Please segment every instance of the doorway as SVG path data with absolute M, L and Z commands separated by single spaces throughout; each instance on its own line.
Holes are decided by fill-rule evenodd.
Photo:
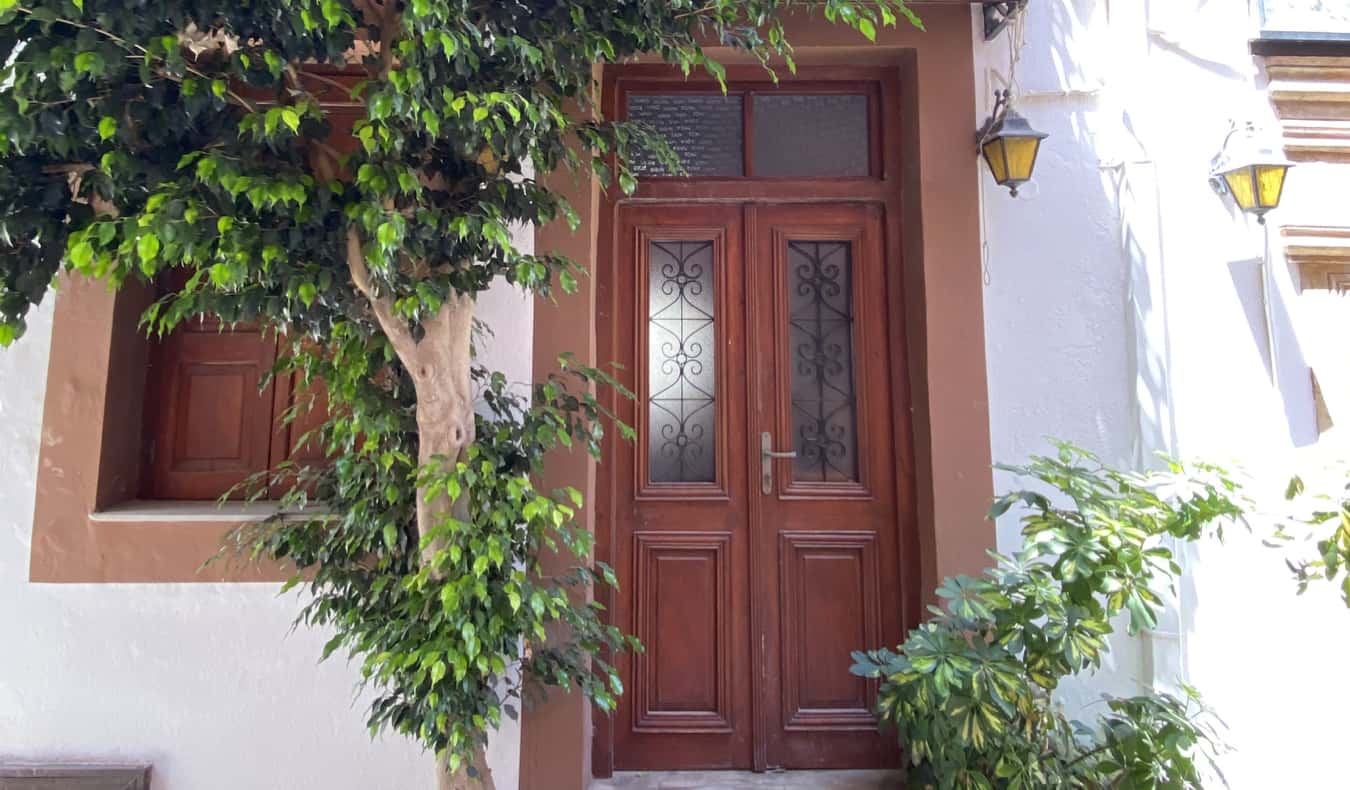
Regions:
M 625 411 L 639 438 L 613 454 L 615 566 L 626 587 L 614 600 L 613 619 L 644 642 L 647 652 L 620 661 L 626 692 L 614 721 L 616 769 L 805 768 L 875 768 L 895 764 L 892 739 L 876 733 L 875 684 L 849 675 L 850 651 L 896 642 L 901 628 L 899 501 L 897 490 L 882 205 L 847 204 L 725 204 L 662 204 L 623 206 L 618 213 L 619 258 L 614 285 L 618 306 L 614 319 L 617 359 L 632 375 L 636 398 Z
M 636 442 L 608 441 L 601 471 L 597 554 L 615 568 L 623 588 L 603 597 L 611 622 L 644 642 L 646 652 L 615 659 L 625 690 L 614 716 L 597 721 L 597 774 L 628 770 L 872 769 L 900 764 L 893 736 L 879 734 L 873 710 L 877 684 L 850 675 L 851 651 L 895 644 L 903 637 L 913 581 L 911 451 L 899 257 L 898 177 L 888 176 L 883 109 L 895 85 L 851 69 L 837 82 L 822 70 L 795 84 L 733 83 L 724 95 L 714 84 L 629 82 L 610 86 L 611 117 L 638 117 L 663 131 L 689 170 L 675 178 L 658 159 L 636 159 L 643 180 L 635 199 L 613 202 L 604 227 L 611 254 L 598 276 L 599 357 L 617 362 L 635 398 L 612 401 L 618 416 L 637 430 Z

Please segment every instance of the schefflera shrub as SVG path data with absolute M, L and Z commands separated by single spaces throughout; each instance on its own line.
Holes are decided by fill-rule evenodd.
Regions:
M 1241 518 L 1248 505 L 1238 484 L 1218 467 L 1169 462 L 1165 471 L 1143 473 L 1114 470 L 1083 449 L 1061 443 L 1054 457 L 1033 457 L 1026 465 L 999 467 L 1037 485 L 1000 496 L 991 509 L 991 519 L 1021 507 L 1024 544 L 1014 555 L 992 554 L 997 565 L 978 577 L 947 578 L 936 593 L 945 602 L 896 649 L 854 653 L 854 674 L 881 679 L 877 709 L 884 724 L 895 729 L 910 761 L 910 786 L 945 788 L 1200 788 L 1207 774 L 1222 778 L 1214 759 L 1223 749 L 1220 721 L 1191 687 L 1128 698 L 1106 697 L 1094 723 L 1072 720 L 1055 701 L 1054 692 L 1065 678 L 1098 669 L 1107 655 L 1115 617 L 1124 614 L 1129 634 L 1155 627 L 1163 602 L 1157 591 L 1173 584 L 1181 571 L 1167 542 L 1195 540 Z
M 1343 602 L 1350 608 L 1350 468 L 1339 468 L 1340 489 L 1330 493 L 1322 491 L 1309 492 L 1302 477 L 1296 476 L 1290 480 L 1285 494 L 1296 512 L 1280 523 L 1273 538 L 1268 543 L 1278 548 L 1288 548 L 1291 544 L 1299 551 L 1285 561 L 1298 583 L 1299 594 L 1305 593 L 1313 584 L 1328 583 L 1338 586 Z

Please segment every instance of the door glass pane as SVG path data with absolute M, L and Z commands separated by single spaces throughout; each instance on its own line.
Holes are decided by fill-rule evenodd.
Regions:
M 715 483 L 715 307 L 713 283 L 713 241 L 652 241 L 649 248 L 648 281 L 648 445 L 650 480 L 655 483 Z
M 756 94 L 753 98 L 753 176 L 788 177 L 865 176 L 870 174 L 869 161 L 868 101 L 865 95 L 776 94 Z
M 792 241 L 788 243 L 789 341 L 793 442 L 798 455 L 794 463 L 794 480 L 805 482 L 840 482 L 857 480 L 858 457 L 856 427 L 855 368 L 853 345 L 852 263 L 850 242 L 836 241 Z
M 628 99 L 628 119 L 645 123 L 655 128 L 680 157 L 683 166 L 689 176 L 742 176 L 744 172 L 742 151 L 744 138 L 742 100 L 740 96 L 696 94 L 659 94 L 655 95 L 631 95 Z M 670 175 L 650 152 L 640 151 L 635 153 L 630 165 L 635 173 L 642 175 Z

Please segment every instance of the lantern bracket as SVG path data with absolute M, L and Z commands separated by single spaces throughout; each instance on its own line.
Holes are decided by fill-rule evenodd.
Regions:
M 983 0 L 984 35 L 985 41 L 990 41 L 997 37 L 1026 7 L 1030 0 Z
M 994 90 L 994 106 L 989 117 L 977 132 L 976 137 L 976 153 L 980 153 L 984 145 L 990 138 L 994 130 L 1006 114 L 1010 104 L 1011 93 L 1009 89 Z
M 1243 124 L 1239 124 L 1236 120 L 1232 120 L 1219 152 L 1211 161 L 1211 174 L 1209 178 L 1209 183 L 1212 189 L 1218 196 L 1222 197 L 1228 194 L 1230 190 L 1220 172 L 1228 157 L 1228 147 L 1233 137 L 1241 131 L 1250 134 L 1255 133 L 1256 129 L 1255 122 L 1247 121 Z

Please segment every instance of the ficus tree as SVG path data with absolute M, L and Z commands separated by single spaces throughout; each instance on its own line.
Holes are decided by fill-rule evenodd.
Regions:
M 636 186 L 626 155 L 639 144 L 677 165 L 653 131 L 600 117 L 592 67 L 648 52 L 685 71 L 724 72 L 704 48 L 723 45 L 791 69 L 784 13 L 820 13 L 872 39 L 880 26 L 917 21 L 900 0 L 261 0 L 221 4 L 168 0 L 0 0 L 0 345 L 22 336 L 28 311 L 43 300 L 62 271 L 119 285 L 153 281 L 166 292 L 144 315 L 144 328 L 159 335 L 200 316 L 256 323 L 284 341 L 276 372 L 324 384 L 330 417 L 312 436 L 332 460 L 317 468 L 273 470 L 272 478 L 291 482 L 287 505 L 322 499 L 322 515 L 269 521 L 234 535 L 237 547 L 291 563 L 310 595 L 299 619 L 335 630 L 327 649 L 356 656 L 374 695 L 369 724 L 412 734 L 438 754 L 442 787 L 491 780 L 483 754 L 488 734 L 529 681 L 580 689 L 605 711 L 613 707 L 619 679 L 599 655 L 626 643 L 578 590 L 613 573 L 589 562 L 589 536 L 573 522 L 581 497 L 574 491 L 543 492 L 532 484 L 549 449 L 577 444 L 597 454 L 603 414 L 591 388 L 613 382 L 605 373 L 562 360 L 558 375 L 522 394 L 473 362 L 475 296 L 501 280 L 544 296 L 575 288 L 580 267 L 561 256 L 525 253 L 512 242 L 512 227 L 577 219 L 545 177 L 570 170 L 629 193 Z M 539 558 L 552 550 L 576 556 L 573 572 L 549 576 Z

